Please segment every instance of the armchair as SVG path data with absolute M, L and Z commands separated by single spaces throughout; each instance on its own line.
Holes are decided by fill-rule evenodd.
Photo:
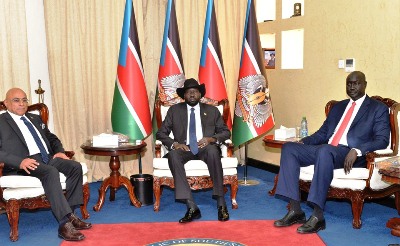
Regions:
M 347 176 L 343 169 L 335 169 L 333 178 L 328 193 L 327 198 L 346 199 L 350 200 L 352 208 L 353 218 L 353 228 L 358 229 L 362 226 L 361 215 L 365 199 L 375 199 L 395 195 L 396 207 L 400 215 L 400 186 L 384 182 L 381 178 L 378 168 L 375 168 L 375 161 L 387 157 L 398 155 L 399 136 L 400 104 L 389 98 L 383 98 L 379 96 L 372 96 L 373 99 L 380 101 L 388 106 L 390 110 L 390 125 L 391 131 L 390 142 L 387 148 L 383 150 L 378 150 L 367 154 L 366 157 L 367 164 L 366 168 L 353 168 Z M 314 165 L 300 168 L 300 177 L 299 186 L 301 191 L 309 192 L 310 186 L 314 171 Z M 327 115 L 332 107 L 337 101 L 332 100 L 327 103 L 325 107 L 325 114 Z M 276 176 L 274 186 L 270 193 L 274 195 L 277 182 L 277 178 Z
M 160 200 L 162 193 L 163 186 L 174 188 L 174 181 L 168 163 L 168 159 L 163 157 L 168 151 L 158 139 L 155 144 L 155 157 L 153 160 L 153 190 L 155 198 L 154 211 L 159 211 L 160 204 Z M 229 139 L 223 144 L 221 145 L 224 186 L 225 192 L 227 192 L 227 185 L 230 185 L 231 189 L 231 194 L 232 208 L 237 210 L 238 206 L 236 201 L 236 197 L 238 189 L 237 168 L 238 163 L 237 158 L 233 157 L 233 145 Z M 185 164 L 187 179 L 192 190 L 204 189 L 213 187 L 212 181 L 209 175 L 207 166 L 203 161 L 197 160 L 191 160 Z M 164 102 L 157 98 L 155 105 L 155 110 L 158 127 L 161 127 L 161 124 L 164 119 L 169 108 L 171 106 L 182 101 L 183 100 L 176 100 Z M 217 101 L 202 97 L 201 102 L 216 106 L 220 111 L 225 121 L 229 114 L 229 105 L 228 100 Z
M 10 241 L 18 241 L 18 226 L 20 209 L 27 209 L 31 210 L 41 208 L 50 208 L 50 204 L 45 195 L 43 188 L 39 179 L 35 177 L 15 175 L 11 175 L 3 176 L 4 163 L 0 163 L 0 211 L 5 209 L 10 226 Z M 85 219 L 89 218 L 89 214 L 87 210 L 87 206 L 90 193 L 87 181 L 87 167 L 85 163 L 81 163 L 84 177 L 83 178 L 83 186 L 84 204 L 80 206 L 82 217 Z M 48 120 L 48 109 L 46 105 L 41 103 L 28 106 L 28 112 L 37 113 L 41 117 L 43 122 L 47 124 Z M 60 180 L 64 190 L 66 186 L 66 177 L 60 172 Z M 0 113 L 5 113 L 6 108 L 2 101 L 0 104 Z M 65 153 L 69 158 L 73 158 L 74 152 L 72 151 L 66 151 Z

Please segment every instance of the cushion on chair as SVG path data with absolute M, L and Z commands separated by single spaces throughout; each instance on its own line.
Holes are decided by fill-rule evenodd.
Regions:
M 344 169 L 334 169 L 334 177 L 331 183 L 331 187 L 342 188 L 347 188 L 353 190 L 363 190 L 366 186 L 366 180 L 369 176 L 369 170 L 366 168 L 353 168 L 347 176 L 344 172 Z M 370 184 L 371 189 L 376 190 L 383 189 L 391 185 L 381 180 L 381 174 L 379 174 L 378 169 L 374 169 L 373 173 L 371 177 Z M 300 180 L 310 181 L 312 180 L 314 171 L 314 164 L 309 166 L 300 168 Z
M 5 176 L 1 176 L 0 179 L 0 187 L 7 188 L 42 188 L 42 185 L 39 179 L 35 177 L 18 175 L 9 175 Z M 88 169 L 86 163 L 81 163 L 84 177 L 85 183 L 87 182 L 87 178 L 86 175 L 88 171 Z M 64 175 L 65 174 L 60 173 L 60 182 L 65 184 L 66 178 Z
M 369 170 L 366 168 L 354 168 L 347 174 L 346 175 L 343 168 L 341 169 L 335 169 L 334 172 L 334 179 L 358 179 L 360 180 L 367 179 L 369 175 Z M 309 174 L 310 176 L 311 174 L 311 178 L 314 173 L 314 165 L 312 165 L 305 167 L 301 167 L 300 170 L 301 173 L 305 174 L 305 179 L 303 180 L 312 180 L 307 178 Z
M 360 190 L 364 189 L 366 185 L 366 181 L 362 179 L 339 179 L 334 177 L 331 183 L 332 188 L 333 187 L 342 188 L 348 188 L 354 190 Z M 306 167 L 302 167 L 300 170 L 300 179 L 306 181 L 311 181 L 313 177 L 313 165 Z
M 30 198 L 39 196 L 45 193 L 43 188 L 8 188 L 3 191 L 3 196 L 4 200 L 8 201 L 10 199 L 15 199 Z
M 209 176 L 209 172 L 207 166 L 203 161 L 199 160 L 191 160 L 185 164 L 185 170 L 187 176 L 205 176 L 205 175 Z M 172 175 L 168 165 L 168 158 L 153 158 L 153 169 L 154 167 L 153 175 L 157 177 L 172 177 Z M 221 159 L 223 170 L 223 175 L 232 175 L 237 174 L 237 168 L 238 162 L 237 158 L 231 157 L 225 157 Z
M 233 142 L 229 139 L 224 142 L 226 143 L 220 145 L 221 152 L 221 156 L 225 157 L 227 156 L 227 152 L 228 148 L 225 144 L 233 144 L 231 143 Z M 155 143 L 157 145 L 161 145 L 161 156 L 165 156 L 168 152 L 167 148 L 164 146 L 160 140 L 156 140 Z M 170 135 L 173 139 L 173 136 L 171 136 L 172 132 Z
M 160 169 L 154 169 L 153 174 L 154 177 L 172 177 L 172 174 L 170 170 Z M 209 176 L 209 171 L 207 170 L 188 170 L 190 171 L 186 171 L 186 175 L 195 177 L 198 176 Z M 237 169 L 235 168 L 226 168 L 224 169 L 223 170 L 223 175 L 233 175 L 237 174 Z
M 369 169 L 365 168 L 352 168 L 352 169 L 347 175 L 344 170 L 345 169 L 335 169 L 334 172 L 334 178 L 337 179 L 355 179 L 357 180 L 368 179 L 369 175 Z
M 25 187 L 21 188 L 6 188 L 3 192 L 3 197 L 6 201 L 10 199 L 15 199 L 30 198 L 39 196 L 44 194 L 44 189 L 41 187 Z M 87 175 L 83 175 L 83 184 L 87 183 Z M 65 182 L 61 182 L 62 189 L 66 189 L 66 184 Z
M 44 189 L 41 187 L 25 187 L 23 188 L 6 188 L 3 192 L 3 196 L 4 200 L 8 201 L 10 199 L 14 199 L 31 198 L 39 196 L 44 194 Z M 83 184 L 87 183 L 87 175 L 83 175 Z M 61 182 L 62 189 L 66 189 L 66 184 L 65 182 Z

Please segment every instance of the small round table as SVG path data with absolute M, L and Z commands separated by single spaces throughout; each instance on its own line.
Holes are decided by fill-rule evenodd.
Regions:
M 291 138 L 284 140 L 278 140 L 274 138 L 274 135 L 266 135 L 263 139 L 264 142 L 267 147 L 276 148 L 282 148 L 284 143 L 291 142 L 298 142 L 302 139 L 298 138 Z M 278 181 L 278 175 L 276 175 L 274 179 L 274 186 L 268 193 L 271 195 L 275 195 L 276 187 L 276 185 Z
M 139 163 L 141 162 L 141 153 L 147 144 L 143 141 L 139 144 L 127 143 L 123 143 L 116 147 L 93 147 L 91 141 L 87 141 L 87 142 L 81 145 L 84 153 L 89 155 L 104 156 L 110 156 L 109 166 L 111 170 L 110 176 L 103 181 L 99 190 L 99 196 L 97 204 L 93 207 L 94 211 L 99 211 L 102 207 L 104 203 L 105 194 L 108 188 L 110 188 L 110 201 L 115 201 L 115 192 L 120 186 L 124 186 L 128 191 L 130 200 L 135 207 L 141 207 L 141 203 L 136 197 L 134 193 L 134 188 L 128 178 L 121 175 L 119 171 L 120 167 L 120 163 L 119 156 L 130 155 L 137 154 Z
M 396 217 L 394 217 L 388 220 L 386 226 L 391 229 L 391 234 L 395 236 L 400 237 L 400 230 L 398 229 L 400 225 L 400 218 Z M 400 185 L 400 178 L 396 177 L 389 176 L 384 173 L 382 173 L 382 180 L 389 183 Z M 396 199 L 399 199 L 397 196 Z M 396 203 L 398 202 L 397 200 Z

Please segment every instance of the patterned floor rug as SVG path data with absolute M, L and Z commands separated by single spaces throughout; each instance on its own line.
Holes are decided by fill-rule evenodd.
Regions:
M 296 232 L 297 225 L 285 228 L 275 228 L 272 221 L 264 220 L 257 220 L 235 221 L 231 220 L 226 222 L 212 221 L 201 221 L 184 224 L 180 224 L 176 222 L 144 223 L 114 224 L 95 224 L 92 229 L 86 231 L 82 231 L 86 237 L 82 242 L 62 242 L 60 246 L 77 245 L 86 245 L 101 246 L 106 245 L 161 246 L 171 246 L 175 245 L 182 246 L 186 245 L 205 246 L 217 245 L 232 246 L 251 246 L 268 245 L 272 246 L 276 245 L 317 246 L 325 245 L 321 238 L 316 234 L 301 235 Z

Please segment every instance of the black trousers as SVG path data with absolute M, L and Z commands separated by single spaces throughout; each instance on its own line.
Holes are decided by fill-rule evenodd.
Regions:
M 199 151 L 197 155 L 193 155 L 191 151 L 177 150 L 173 150 L 168 153 L 168 162 L 174 179 L 175 191 L 175 199 L 181 200 L 185 200 L 191 198 L 191 191 L 189 185 L 187 181 L 186 174 L 184 167 L 185 163 L 191 160 L 202 160 L 207 164 L 210 175 L 213 182 L 213 196 L 224 196 L 223 185 L 223 173 L 221 159 L 221 153 L 220 148 L 216 145 L 211 144 L 203 148 L 199 148 Z
M 72 160 L 59 158 L 50 159 L 48 164 L 43 163 L 40 154 L 29 157 L 36 160 L 40 163 L 35 170 L 30 170 L 30 174 L 25 173 L 22 169 L 22 172 L 26 175 L 36 177 L 41 181 L 45 193 L 51 205 L 52 212 L 59 222 L 63 217 L 72 212 L 71 207 L 74 207 L 83 204 L 83 195 L 82 184 L 83 180 L 82 167 L 80 163 Z M 66 177 L 66 195 L 64 196 L 59 177 L 59 172 L 63 173 Z

